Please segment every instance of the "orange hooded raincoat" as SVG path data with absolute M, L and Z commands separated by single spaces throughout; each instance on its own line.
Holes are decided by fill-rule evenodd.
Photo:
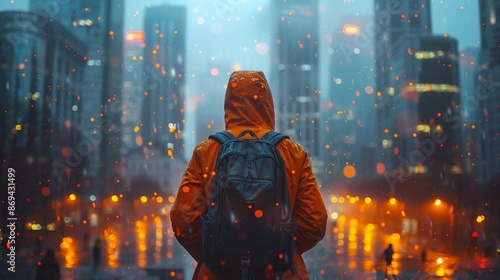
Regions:
M 326 228 L 327 216 L 326 209 L 316 181 L 308 155 L 302 146 L 292 140 L 286 139 L 277 144 L 277 148 L 284 159 L 291 203 L 292 218 L 298 222 L 296 236 L 294 263 L 297 271 L 294 275 L 290 270 L 281 275 L 281 279 L 308 279 L 307 269 L 301 255 L 316 245 L 324 236 Z M 202 247 L 200 215 L 207 213 L 212 179 L 215 174 L 215 167 L 218 151 L 221 145 L 217 140 L 207 139 L 196 146 L 182 178 L 175 202 L 171 210 L 171 219 L 174 232 L 177 239 L 196 261 L 200 260 Z M 236 137 L 244 130 L 253 130 L 259 138 L 269 131 L 275 129 L 275 120 L 273 99 L 270 88 L 263 73 L 259 71 L 236 71 L 231 76 L 228 82 L 224 105 L 226 130 Z M 224 279 L 208 270 L 203 263 L 198 263 L 192 279 Z

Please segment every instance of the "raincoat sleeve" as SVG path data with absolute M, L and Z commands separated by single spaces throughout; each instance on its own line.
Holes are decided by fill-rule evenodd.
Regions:
M 200 161 L 199 150 L 195 149 L 181 180 L 179 189 L 173 206 L 171 210 L 171 217 L 172 227 L 177 240 L 188 252 L 196 261 L 200 261 L 202 244 L 201 237 L 201 224 L 200 215 L 207 211 L 206 198 L 204 190 L 202 169 L 200 167 Z
M 299 255 L 307 251 L 316 245 L 324 237 L 326 229 L 327 213 L 323 199 L 318 187 L 316 179 L 312 169 L 311 163 L 308 158 L 306 153 L 302 153 L 306 156 L 298 161 L 303 163 L 300 165 L 302 172 L 299 178 L 299 182 L 295 202 L 293 217 L 298 223 L 298 227 L 296 233 L 296 244 Z

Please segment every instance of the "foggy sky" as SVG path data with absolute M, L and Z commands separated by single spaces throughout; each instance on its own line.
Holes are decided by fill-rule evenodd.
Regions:
M 143 29 L 145 7 L 163 5 L 187 5 L 186 70 L 187 119 L 186 130 L 186 157 L 190 156 L 191 150 L 195 144 L 196 119 L 203 118 L 207 113 L 193 103 L 192 97 L 199 96 L 222 108 L 225 91 L 224 87 L 234 64 L 239 64 L 243 70 L 262 70 L 269 78 L 270 56 L 273 32 L 270 17 L 270 0 L 199 0 L 195 1 L 171 0 L 150 0 L 144 1 L 126 0 L 124 32 Z M 480 46 L 478 0 L 433 0 L 431 5 L 433 34 L 445 34 L 458 40 L 459 51 Z M 326 91 L 328 78 L 328 44 L 326 38 L 344 15 L 352 15 L 369 16 L 373 15 L 373 0 L 350 0 L 347 4 L 342 0 L 319 0 L 320 22 L 318 38 L 319 42 L 320 72 L 321 89 Z M 1 0 L 0 11 L 11 10 L 28 10 L 29 0 Z M 211 68 L 218 68 L 221 73 L 216 77 L 210 76 Z M 217 122 L 223 122 L 223 112 L 220 112 Z M 265 47 L 258 50 L 257 45 Z
M 201 0 L 193 1 L 171 0 L 150 0 L 144 1 L 126 0 L 125 30 L 141 29 L 143 22 L 143 14 L 145 7 L 166 4 L 175 4 L 188 5 L 188 26 L 193 27 L 198 17 L 206 17 L 205 25 L 210 25 L 213 21 L 217 21 L 224 26 L 235 22 L 239 16 L 240 21 L 251 26 L 250 22 L 258 23 L 262 18 L 259 17 L 255 7 L 262 6 L 261 14 L 265 14 L 271 0 L 240 0 L 241 4 L 231 6 L 224 12 L 220 12 L 223 6 L 237 1 L 231 0 Z M 478 0 L 432 0 L 431 5 L 433 30 L 435 34 L 447 34 L 458 39 L 460 50 L 479 46 L 479 21 Z M 332 13 L 343 12 L 347 14 L 357 13 L 366 14 L 373 12 L 373 0 L 350 0 L 350 5 L 339 4 L 344 7 L 334 7 L 343 0 L 319 0 L 320 4 L 323 8 L 323 14 L 332 17 Z M 0 11 L 13 10 L 28 10 L 29 0 L 1 0 L 0 5 Z M 221 34 L 221 39 L 229 39 L 234 42 L 243 40 L 250 35 L 245 32 L 239 32 L 239 36 L 231 36 L 235 34 Z M 230 22 L 219 16 L 235 19 Z M 199 36 L 195 32 L 188 35 Z M 216 42 L 210 39 L 209 44 Z M 197 31 L 195 27 L 189 31 Z M 265 34 L 265 29 L 260 31 Z

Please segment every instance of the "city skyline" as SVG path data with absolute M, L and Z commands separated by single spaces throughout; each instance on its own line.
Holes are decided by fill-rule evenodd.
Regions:
M 398 113 L 381 113 L 381 109 L 376 109 L 381 104 L 393 104 L 392 99 L 398 102 L 399 95 L 394 98 L 390 98 L 380 103 L 380 93 L 387 90 L 379 87 L 374 88 L 373 84 L 376 79 L 380 80 L 382 76 L 371 66 L 365 65 L 369 59 L 371 51 L 374 62 L 381 63 L 379 57 L 381 53 L 374 52 L 379 46 L 376 42 L 383 43 L 381 39 L 375 36 L 370 26 L 378 18 L 383 19 L 383 12 L 389 12 L 392 22 L 406 22 L 405 13 L 412 13 L 412 9 L 399 11 L 397 6 L 382 9 L 380 14 L 375 13 L 362 14 L 356 13 L 347 17 L 336 16 L 331 19 L 326 20 L 324 16 L 334 5 L 345 5 L 346 10 L 355 10 L 360 6 L 358 1 L 338 1 L 329 6 L 321 2 L 312 9 L 308 8 L 303 11 L 307 23 L 307 17 L 313 15 L 316 8 L 319 16 L 318 21 L 310 26 L 300 29 L 301 23 L 295 27 L 291 23 L 296 21 L 295 17 L 289 16 L 302 13 L 302 8 L 295 11 L 296 7 L 284 11 L 290 18 L 282 15 L 280 20 L 279 9 L 268 9 L 265 3 L 256 6 L 254 11 L 246 14 L 247 16 L 255 12 L 258 16 L 252 20 L 258 22 L 256 26 L 248 26 L 249 20 L 242 17 L 229 17 L 240 13 L 237 6 L 229 10 L 234 13 L 229 13 L 227 5 L 223 13 L 219 10 L 218 17 L 212 16 L 209 21 L 206 14 L 211 9 L 221 9 L 217 6 L 207 6 L 199 5 L 190 11 L 188 7 L 186 17 L 178 22 L 187 26 L 180 28 L 186 32 L 180 32 L 183 36 L 177 36 L 178 29 L 170 25 L 174 36 L 166 41 L 151 41 L 151 34 L 157 33 L 161 39 L 165 32 L 154 28 L 146 32 L 142 30 L 132 30 L 146 35 L 140 47 L 143 51 L 144 61 L 151 61 L 146 65 L 141 64 L 143 60 L 139 59 L 139 63 L 134 71 L 138 71 L 139 75 L 135 74 L 135 79 L 128 75 L 128 80 L 119 86 L 117 82 L 112 82 L 109 77 L 117 76 L 113 80 L 121 79 L 118 73 L 122 71 L 126 74 L 129 68 L 134 66 L 120 67 L 121 61 L 133 59 L 122 54 L 122 50 L 127 43 L 127 34 L 132 31 L 125 29 L 122 33 L 121 28 L 129 25 L 122 22 L 127 20 L 122 14 L 130 9 L 120 5 L 120 11 L 108 9 L 113 12 L 101 19 L 105 7 L 79 5 L 65 6 L 58 7 L 57 1 L 52 11 L 35 0 L 31 0 L 32 5 L 52 16 L 79 36 L 85 38 L 82 34 L 84 29 L 101 30 L 100 33 L 108 33 L 103 39 L 95 40 L 90 46 L 94 54 L 89 54 L 82 91 L 84 114 L 81 115 L 85 131 L 89 131 L 87 126 L 99 118 L 111 120 L 111 126 L 104 129 L 115 131 L 114 133 L 104 133 L 102 143 L 106 144 L 111 148 L 94 147 L 100 154 L 98 161 L 91 156 L 87 158 L 87 164 L 96 170 L 102 168 L 110 181 L 120 180 L 116 176 L 114 180 L 111 172 L 123 173 L 127 150 L 150 146 L 155 142 L 161 142 L 159 149 L 168 151 L 169 156 L 173 158 L 173 153 L 182 158 L 188 158 L 192 147 L 217 129 L 223 129 L 223 119 L 220 108 L 221 102 L 216 104 L 212 103 L 218 99 L 222 100 L 225 92 L 225 78 L 234 70 L 245 69 L 245 60 L 233 61 L 231 57 L 232 51 L 228 57 L 224 51 L 219 51 L 217 55 L 207 56 L 204 49 L 208 49 L 208 54 L 217 53 L 218 45 L 223 44 L 224 40 L 215 42 L 211 45 L 194 44 L 196 51 L 191 48 L 193 34 L 205 29 L 207 32 L 206 37 L 223 38 L 227 35 L 245 28 L 254 31 L 249 33 L 249 37 L 259 33 L 257 29 L 263 25 L 273 26 L 273 22 L 284 22 L 283 27 L 276 28 L 276 35 L 267 30 L 261 34 L 270 34 L 270 38 L 259 40 L 252 40 L 253 48 L 246 46 L 239 46 L 240 50 L 246 53 L 245 59 L 254 57 L 253 63 L 265 59 L 268 70 L 271 87 L 274 91 L 276 101 L 278 123 L 277 128 L 291 134 L 300 143 L 306 147 L 311 157 L 316 158 L 313 162 L 317 163 L 316 168 L 320 182 L 325 179 L 324 175 L 332 171 L 327 169 L 325 173 L 322 166 L 331 166 L 336 165 L 339 170 L 347 168 L 354 172 L 347 175 L 342 173 L 347 179 L 356 177 L 356 165 L 367 174 L 357 171 L 358 175 L 362 177 L 375 171 L 380 175 L 384 173 L 390 173 L 400 167 L 401 163 L 393 159 L 391 164 L 378 158 L 373 160 L 371 156 L 359 156 L 364 152 L 372 153 L 378 149 L 378 153 L 388 154 L 384 149 L 392 147 L 392 142 L 388 144 L 383 144 L 382 138 L 395 121 L 400 130 L 402 125 L 411 125 L 406 132 L 395 130 L 394 137 L 408 133 L 415 135 L 416 124 L 413 119 L 417 118 L 417 108 L 415 104 L 407 108 L 402 104 L 394 107 Z M 131 103 L 125 105 L 124 99 L 131 94 L 123 95 L 122 90 L 130 91 L 130 86 L 134 86 L 134 91 L 150 81 L 151 73 L 157 78 L 172 73 L 181 79 L 172 83 L 168 88 L 164 88 L 160 91 L 169 91 L 172 101 L 168 106 L 160 106 L 153 110 L 148 106 L 142 108 L 142 117 L 137 117 L 131 122 L 127 122 L 127 109 Z M 338 153 L 338 150 L 328 137 L 334 136 L 336 131 L 328 132 L 330 128 L 327 120 L 314 117 L 327 107 L 332 108 L 338 108 L 336 114 L 341 111 L 352 113 L 352 108 L 347 110 L 350 105 L 355 105 L 354 109 L 355 115 L 350 126 L 345 126 L 346 132 L 345 137 L 351 137 L 345 144 L 342 154 L 345 158 L 340 163 L 334 156 L 330 159 L 318 156 L 319 154 Z M 434 36 L 435 42 L 447 40 L 455 44 L 449 51 L 448 57 L 456 57 L 461 56 L 458 50 L 459 41 L 448 34 L 436 34 L 431 14 L 433 14 L 429 0 L 414 5 L 425 13 L 412 15 L 413 21 L 408 20 L 410 28 L 416 23 L 423 24 L 421 28 L 427 36 Z M 415 71 L 407 73 L 402 67 L 409 63 L 422 68 L 427 58 L 423 58 L 422 63 L 410 62 L 404 62 L 396 59 L 385 62 L 391 67 L 397 67 L 397 71 L 390 71 L 390 79 L 396 79 L 396 82 L 383 84 L 383 87 L 392 87 L 394 91 L 402 92 L 406 95 L 409 88 L 419 89 L 420 81 L 413 76 L 400 79 L 401 75 L 417 75 Z M 277 69 L 290 69 L 298 67 L 305 73 L 312 73 L 311 77 L 305 77 L 306 82 L 294 85 L 279 75 L 275 75 Z M 374 130 L 379 134 L 378 139 L 365 137 L 356 144 L 356 138 L 360 135 L 367 134 L 367 128 L 364 124 L 367 117 L 373 114 L 377 110 L 378 110 L 376 121 L 378 125 Z M 449 154 L 449 159 L 439 159 L 443 162 L 452 162 L 451 158 L 461 156 L 462 148 L 468 144 L 463 143 L 460 134 L 455 141 L 445 145 Z M 410 146 L 413 140 L 406 141 L 402 136 L 395 142 L 400 142 L 393 152 L 397 156 L 400 151 L 404 157 L 408 157 L 412 151 Z M 169 99 L 165 92 L 158 96 L 153 89 L 142 92 L 132 92 L 144 96 L 138 99 L 140 107 L 153 96 L 161 101 Z M 367 68 L 366 79 L 347 78 L 343 83 L 341 77 L 345 69 L 356 72 L 359 67 Z M 415 37 L 417 29 L 406 30 L 391 24 L 392 33 L 381 33 L 376 36 L 395 37 L 406 32 Z M 450 75 L 454 75 L 452 80 L 448 81 L 448 85 L 455 88 L 452 92 L 459 93 L 460 82 L 457 73 L 459 67 L 453 67 L 449 64 L 451 68 Z M 106 75 L 100 80 L 98 73 L 89 70 L 102 68 L 100 67 L 92 67 L 102 60 L 98 58 L 102 55 Z M 351 56 L 367 52 L 366 61 L 358 65 L 352 63 Z M 103 88 L 102 96 L 98 98 L 86 98 L 96 83 L 98 88 Z M 416 50 L 419 54 L 424 54 L 418 49 L 433 43 L 414 42 L 416 49 L 408 44 L 408 51 Z M 178 41 L 183 51 L 174 51 L 175 44 L 170 46 L 174 38 L 186 38 L 185 42 Z M 352 25 L 358 33 L 346 35 L 346 30 L 339 30 Z M 290 27 L 297 31 L 291 41 L 287 42 L 289 35 L 286 29 Z M 179 112 L 180 117 L 174 121 L 175 114 L 162 112 L 169 108 Z M 198 30 L 190 31 L 190 26 L 193 15 L 197 16 L 194 26 L 198 26 Z M 104 19 L 105 25 L 99 29 L 102 24 L 95 24 L 96 28 L 90 27 L 97 17 L 97 21 Z M 283 56 L 278 51 L 283 40 L 287 46 L 283 48 L 287 54 Z M 352 125 L 359 126 L 359 133 L 348 132 Z M 352 90 L 353 86 L 360 88 L 355 95 L 349 95 L 348 91 Z M 150 11 L 170 6 L 150 5 Z M 461 172 L 463 166 L 455 163 L 454 172 Z M 161 60 L 155 60 L 159 57 L 155 52 L 170 56 Z M 163 87 L 169 85 L 169 80 L 157 81 Z M 100 181 L 99 175 L 91 172 L 89 177 Z M 277 63 L 278 59 L 285 61 L 291 58 L 289 67 L 281 62 Z M 194 57 L 199 57 L 199 65 L 192 66 Z M 342 125 L 337 125 L 335 129 L 342 135 L 343 131 Z M 147 134 L 155 135 L 158 139 L 152 142 Z M 304 109 L 304 104 L 308 103 L 310 99 L 312 108 Z M 145 118 L 149 110 L 153 115 L 153 119 Z M 456 95 L 458 99 L 451 101 L 460 105 L 460 95 Z M 150 69 L 161 69 L 161 73 L 152 73 Z M 441 84 L 437 80 L 428 86 L 435 86 Z M 161 132 L 156 135 L 156 131 L 168 129 L 168 133 Z M 445 154 L 435 153 L 436 159 L 440 158 Z M 375 1 L 375 7 L 379 6 L 384 1 Z M 402 82 L 411 84 L 404 89 Z M 135 137 L 140 130 L 141 139 Z M 423 120 L 421 125 L 426 126 L 427 120 Z M 309 31 L 319 29 L 319 34 Z M 294 76 L 293 71 L 284 76 Z M 181 63 L 177 66 L 173 66 L 174 61 Z M 89 176 L 89 172 L 85 168 L 83 172 Z M 460 6 L 458 10 L 463 11 L 465 6 Z M 125 40 L 121 41 L 120 33 L 124 36 Z M 443 51 L 438 48 L 434 51 L 438 53 Z M 306 47 L 308 41 L 312 43 L 310 47 Z M 387 64 L 377 68 L 388 68 Z M 403 123 L 398 116 L 404 116 Z M 417 82 L 417 87 L 413 87 L 413 82 Z M 311 96 L 306 91 L 315 92 Z M 476 169 L 465 168 L 469 172 Z M 295 49 L 303 51 L 288 52 Z M 207 39 L 197 38 L 201 42 Z M 369 104 L 372 99 L 374 107 Z M 325 25 L 328 22 L 336 25 Z M 119 112 L 114 109 L 125 109 Z M 292 98 L 286 102 L 282 102 L 288 98 Z M 176 148 L 172 149 L 176 140 Z M 64 12 L 71 15 L 63 16 Z M 326 66 L 328 71 L 322 71 Z M 468 160 L 468 164 L 475 163 Z M 159 105 L 158 101 L 152 104 Z M 455 138 L 450 135 L 446 135 L 450 138 Z M 358 24 L 348 25 L 352 22 Z M 172 138 L 167 140 L 169 134 Z M 126 149 L 122 144 L 128 145 Z M 337 55 L 336 61 L 332 60 Z M 342 83 L 341 87 L 335 86 Z M 113 115 L 108 115 L 110 110 Z M 435 122 L 431 117 L 430 122 Z M 373 125 L 368 129 L 373 130 Z M 428 170 L 425 165 L 423 170 Z M 115 29 L 107 31 L 103 29 Z M 213 82 L 207 82 L 209 78 Z M 352 153 L 356 157 L 350 157 Z M 117 114 L 123 115 L 118 118 Z M 440 61 L 438 56 L 436 62 Z M 293 98 L 297 100 L 290 102 Z M 368 164 L 372 166 L 362 166 Z M 95 30 L 93 34 L 97 34 Z M 423 110 L 419 107 L 419 111 Z M 331 162 L 333 158 L 335 162 Z
M 369 52 L 374 42 L 382 42 L 371 34 L 370 25 L 379 15 L 375 13 L 361 14 L 356 12 L 352 15 L 351 21 L 356 22 L 358 17 L 364 26 L 357 26 L 359 32 L 348 45 L 345 41 L 349 36 L 342 38 L 334 26 L 342 26 L 344 19 L 339 14 L 331 18 L 325 17 L 331 9 L 337 5 L 343 5 L 349 11 L 361 10 L 359 2 L 351 1 L 340 1 L 334 2 L 329 6 L 322 2 L 315 6 L 318 10 L 318 23 L 303 30 L 297 28 L 299 32 L 295 32 L 297 36 L 294 40 L 298 42 L 297 48 L 301 49 L 305 42 L 313 42 L 314 49 L 303 53 L 312 53 L 311 57 L 319 62 L 305 63 L 301 68 L 313 66 L 308 72 L 313 73 L 306 83 L 299 85 L 283 87 L 284 83 L 279 76 L 273 75 L 274 68 L 285 65 L 276 65 L 276 57 L 280 56 L 275 46 L 281 42 L 284 30 L 275 29 L 278 35 L 274 35 L 269 29 L 263 31 L 259 30 L 261 26 L 268 25 L 273 26 L 273 19 L 277 20 L 276 10 L 268 7 L 268 2 L 256 3 L 253 12 L 244 12 L 240 11 L 246 3 L 235 4 L 231 9 L 227 5 L 222 11 L 220 6 L 211 6 L 206 3 L 188 7 L 185 20 L 186 30 L 185 55 L 179 53 L 176 58 L 172 57 L 167 60 L 144 67 L 146 81 L 148 77 L 147 70 L 153 67 L 164 67 L 168 62 L 181 59 L 182 63 L 179 74 L 183 76 L 181 84 L 178 89 L 171 88 L 173 96 L 177 96 L 177 90 L 181 98 L 171 104 L 184 103 L 177 109 L 182 117 L 173 122 L 174 115 L 162 118 L 168 123 L 162 124 L 158 123 L 151 126 L 151 121 L 147 118 L 141 117 L 135 128 L 131 123 L 127 123 L 125 140 L 120 139 L 125 131 L 121 131 L 121 122 L 126 120 L 126 118 L 115 116 L 120 112 L 114 112 L 109 116 L 107 111 L 127 107 L 121 104 L 124 97 L 120 88 L 125 88 L 125 84 L 117 85 L 117 82 L 109 81 L 120 79 L 118 73 L 126 69 L 119 66 L 124 58 L 121 50 L 125 45 L 126 40 L 122 42 L 121 37 L 130 32 L 126 27 L 121 31 L 123 26 L 131 26 L 127 23 L 127 17 L 122 14 L 130 12 L 131 8 L 120 5 L 121 11 L 114 9 L 111 17 L 107 16 L 104 17 L 105 24 L 104 29 L 111 29 L 103 39 L 106 43 L 102 42 L 105 49 L 101 50 L 97 39 L 90 49 L 94 54 L 89 53 L 88 70 L 85 70 L 85 80 L 83 84 L 82 95 L 84 102 L 82 118 L 85 129 L 89 129 L 99 113 L 101 118 L 112 120 L 110 129 L 117 133 L 104 134 L 103 143 L 107 143 L 111 149 L 101 149 L 100 156 L 106 176 L 112 178 L 111 172 L 123 172 L 123 166 L 120 162 L 119 154 L 124 152 L 123 148 L 118 146 L 119 142 L 125 141 L 127 145 L 134 144 L 134 140 L 139 147 L 145 143 L 148 145 L 153 142 L 145 138 L 144 131 L 150 131 L 154 134 L 156 130 L 169 126 L 169 131 L 174 127 L 181 127 L 173 136 L 180 141 L 175 150 L 176 155 L 187 158 L 195 144 L 207 137 L 216 128 L 223 129 L 223 117 L 220 110 L 214 110 L 217 106 L 212 103 L 218 99 L 222 101 L 225 91 L 224 87 L 225 79 L 233 70 L 246 69 L 246 60 L 233 60 L 234 51 L 224 52 L 224 48 L 219 49 L 218 45 L 224 44 L 224 40 L 214 40 L 213 44 L 209 45 L 200 43 L 212 37 L 224 39 L 227 35 L 247 29 L 252 31 L 248 37 L 261 36 L 261 40 L 254 39 L 250 46 L 239 45 L 239 52 L 243 51 L 245 54 L 244 58 L 256 63 L 260 61 L 266 61 L 261 65 L 266 65 L 268 74 L 270 81 L 271 87 L 275 92 L 277 111 L 277 117 L 281 120 L 278 124 L 278 129 L 287 130 L 295 138 L 304 145 L 312 157 L 318 157 L 319 153 L 324 151 L 328 152 L 331 142 L 326 138 L 328 126 L 325 119 L 318 119 L 312 118 L 308 120 L 308 114 L 312 117 L 319 112 L 319 104 L 332 103 L 327 106 L 337 106 L 350 102 L 354 104 L 362 100 L 368 101 L 372 97 L 375 108 L 379 105 L 375 98 L 373 90 L 363 92 L 362 99 L 358 95 L 344 99 L 349 95 L 335 91 L 335 97 L 329 88 L 341 80 L 334 77 L 329 77 L 331 71 L 342 71 L 342 66 L 331 66 L 333 54 L 338 53 L 346 57 L 346 61 L 342 62 L 346 69 L 352 66 L 349 60 L 352 51 L 357 49 L 357 53 Z M 30 4 L 60 21 L 67 27 L 83 38 L 89 34 L 82 36 L 85 25 L 91 25 L 93 20 L 101 21 L 100 15 L 104 12 L 104 7 L 79 5 L 68 6 L 64 3 L 53 2 L 57 4 L 53 7 L 44 6 L 35 0 L 31 0 Z M 431 7 L 439 5 L 430 0 L 420 5 L 428 11 L 419 16 L 415 13 L 413 22 L 419 22 L 423 19 L 427 20 L 429 28 L 427 34 L 431 36 L 442 37 L 456 42 L 454 49 L 458 49 L 460 41 L 447 33 L 441 34 L 435 33 L 435 25 L 440 26 L 440 24 L 434 24 L 432 17 L 433 11 Z M 279 100 L 284 100 L 288 94 L 296 94 L 294 88 L 298 86 L 314 91 L 314 110 L 309 112 L 292 109 L 307 100 L 306 94 L 298 93 L 297 104 L 279 103 Z M 376 141 L 366 142 L 361 145 L 352 145 L 347 153 L 359 154 L 361 150 L 367 151 L 369 145 L 382 145 Z M 106 70 L 102 79 L 92 80 L 98 78 L 97 72 L 88 72 L 93 69 L 99 69 L 103 67 L 91 67 L 101 62 L 100 55 L 102 55 L 102 61 L 106 61 L 103 65 Z M 356 81 L 352 80 L 348 82 L 365 89 L 371 87 L 369 80 L 374 78 L 369 76 L 366 81 L 360 80 Z M 312 126 L 300 125 L 299 118 L 294 121 L 290 117 L 295 114 L 303 114 L 305 122 L 311 122 Z M 103 88 L 103 95 L 98 98 L 87 98 L 94 88 Z M 200 44 L 194 44 L 195 50 L 193 48 L 192 34 L 197 34 L 203 30 L 206 30 L 204 38 L 197 38 Z M 362 165 L 360 157 L 354 159 L 346 160 L 345 165 Z M 364 104 L 362 111 L 369 115 L 376 109 L 370 108 L 369 104 Z M 377 133 L 387 133 L 384 128 L 390 127 L 389 122 L 377 128 Z M 88 165 L 95 169 L 100 164 L 92 164 L 97 161 L 90 155 Z M 136 129 L 141 131 L 142 140 L 140 145 L 135 138 Z M 391 15 L 399 18 L 397 7 L 393 7 L 392 10 L 387 10 Z M 357 118 L 358 125 L 364 122 L 365 115 L 359 114 Z M 160 145 L 171 147 L 166 150 L 170 150 L 173 144 L 172 139 Z M 157 5 L 155 0 L 148 7 L 153 10 L 162 6 Z M 163 114 L 161 105 L 158 109 L 152 111 L 153 114 Z M 458 143 L 449 145 L 460 149 L 464 144 Z M 288 116 L 282 119 L 279 113 L 284 110 Z M 294 43 L 288 43 L 287 50 L 294 49 Z M 159 46 L 164 43 L 157 42 L 155 49 L 151 52 L 158 51 Z M 455 77 L 454 86 L 459 87 L 459 78 Z M 406 75 L 404 71 L 390 78 L 398 79 L 400 74 Z M 384 122 L 388 119 L 378 117 L 377 122 Z M 457 11 L 464 11 L 467 7 L 459 6 Z M 133 16 L 141 18 L 141 13 L 137 11 Z M 454 56 L 461 56 L 459 49 L 457 53 L 450 54 Z M 149 100 L 146 92 L 146 98 L 141 98 L 141 102 Z M 147 124 L 148 128 L 140 130 L 143 124 Z M 311 29 L 318 29 L 318 35 L 314 32 L 310 32 Z M 322 173 L 322 167 L 316 168 L 318 173 Z M 368 67 L 375 77 L 377 72 Z M 255 26 L 249 25 L 250 22 L 258 22 Z M 151 60 L 148 56 L 152 54 L 146 52 L 146 59 Z M 163 68 L 161 75 L 165 75 L 167 71 Z M 390 62 L 391 67 L 400 64 L 392 64 L 397 61 Z M 400 106 L 396 106 L 398 110 L 406 110 Z M 209 20 L 208 14 L 215 12 Z M 325 165 L 318 159 L 319 166 Z M 403 13 L 400 20 L 406 20 Z M 374 89 L 378 95 L 381 89 Z M 415 35 L 415 31 L 410 31 L 411 36 Z M 126 109 L 119 114 L 127 114 Z M 372 56 L 374 60 L 378 59 L 377 55 Z M 169 81 L 165 81 L 162 86 L 167 85 Z M 460 104 L 460 100 L 455 100 L 456 104 Z M 73 15 L 64 16 L 65 12 Z M 385 163 L 388 169 L 393 168 Z M 470 1 L 466 1 L 467 5 L 471 5 Z M 167 98 L 163 95 L 159 100 Z M 193 61 L 198 63 L 193 67 Z M 295 75 L 290 72 L 287 76 Z M 194 23 L 193 16 L 197 16 Z M 211 78 L 213 82 L 206 82 Z M 312 77 L 318 80 L 313 82 Z M 288 15 L 295 12 L 291 10 Z M 441 21 L 447 23 L 448 19 Z M 271 35 L 266 39 L 266 34 Z M 100 107 L 100 112 L 95 110 Z M 143 113 L 148 110 L 143 108 Z M 290 19 L 286 25 L 290 25 Z M 172 38 L 180 38 L 178 35 Z M 322 71 L 325 67 L 328 71 Z M 96 178 L 100 176 L 90 175 Z M 281 21 L 285 20 L 282 15 Z M 102 25 L 96 24 L 97 28 Z M 165 141 L 166 136 L 162 134 Z M 114 47 L 108 44 L 115 44 Z M 166 50 L 166 54 L 171 53 Z M 294 63 L 291 67 L 296 67 Z M 287 127 L 283 125 L 285 121 Z M 100 146 L 95 149 L 100 150 Z M 303 36 L 305 40 L 301 41 Z M 155 44 L 150 42 L 146 44 Z M 286 123 L 292 122 L 292 125 Z
M 0 166 L 16 178 L 16 192 L 9 191 L 9 202 L 2 200 L 2 216 L 16 216 L 20 251 L 30 247 L 38 234 L 51 237 L 60 255 L 71 258 L 66 237 L 81 239 L 91 234 L 106 241 L 109 268 L 136 261 L 139 266 L 175 261 L 189 270 L 193 262 L 175 242 L 168 215 L 178 191 L 189 191 L 191 186 L 178 186 L 194 147 L 214 132 L 225 129 L 224 104 L 228 75 L 237 70 L 262 70 L 273 93 L 277 130 L 285 133 L 306 149 L 329 214 L 327 239 L 343 248 L 347 215 L 353 228 L 360 224 L 358 250 L 366 262 L 357 270 L 373 270 L 374 248 L 391 239 L 413 251 L 432 246 L 432 254 L 445 252 L 454 257 L 490 256 L 500 237 L 499 179 L 500 175 L 498 131 L 500 40 L 499 34 L 500 0 L 478 2 L 471 0 L 394 0 L 235 1 L 223 0 L 190 2 L 157 0 L 142 2 L 129 0 L 89 1 L 45 0 L 14 0 L 0 8 L 0 33 L 5 40 L 0 41 L 0 100 Z M 332 251 L 341 258 L 339 264 L 355 255 Z M 16 198 L 16 215 L 10 213 L 11 197 Z M 0 234 L 10 230 L 3 225 Z

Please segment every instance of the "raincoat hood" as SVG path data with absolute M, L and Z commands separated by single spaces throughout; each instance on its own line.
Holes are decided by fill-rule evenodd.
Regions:
M 229 79 L 226 92 L 224 105 L 226 130 L 256 129 L 271 130 L 275 130 L 275 119 L 273 97 L 265 76 L 262 71 L 234 71 Z

